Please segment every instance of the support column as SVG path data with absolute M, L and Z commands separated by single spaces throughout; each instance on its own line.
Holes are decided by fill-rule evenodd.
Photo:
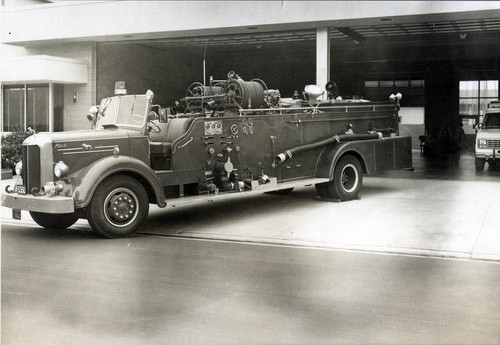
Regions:
M 329 31 L 328 27 L 317 28 L 316 39 L 316 84 L 324 91 L 326 83 L 330 80 L 330 38 Z
M 54 83 L 50 82 L 49 85 L 48 105 L 48 110 L 49 128 L 49 132 L 54 132 Z

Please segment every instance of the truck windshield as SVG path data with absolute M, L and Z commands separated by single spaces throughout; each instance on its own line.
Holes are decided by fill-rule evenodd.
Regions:
M 487 114 L 484 120 L 484 126 L 485 128 L 494 129 L 499 129 L 500 127 L 500 113 L 490 113 L 488 114 Z
M 101 127 L 109 126 L 143 128 L 145 124 L 148 111 L 148 101 L 145 95 L 129 95 L 125 96 L 118 96 L 106 98 L 102 100 L 99 109 L 99 113 L 98 126 Z

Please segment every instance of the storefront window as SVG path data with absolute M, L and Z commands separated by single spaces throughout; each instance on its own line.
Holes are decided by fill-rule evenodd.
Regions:
M 24 87 L 16 85 L 17 86 L 5 86 L 3 94 L 4 100 L 3 104 L 4 108 L 3 115 L 3 122 L 2 120 L 3 127 L 2 131 L 6 131 L 8 132 L 16 130 L 18 128 L 25 129 L 24 114 L 25 99 L 24 98 Z
M 23 85 L 14 85 L 4 86 L 3 91 L 3 102 L 4 106 L 2 124 L 2 132 L 10 132 L 17 129 L 28 130 L 29 127 L 37 132 L 49 131 L 49 84 L 29 85 Z

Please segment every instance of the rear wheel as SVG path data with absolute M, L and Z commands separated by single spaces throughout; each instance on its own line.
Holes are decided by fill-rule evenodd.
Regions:
M 476 158 L 475 161 L 475 167 L 476 171 L 483 171 L 484 169 L 485 163 L 485 159 L 483 158 Z
M 78 220 L 78 216 L 73 213 L 63 214 L 53 214 L 31 211 L 30 210 L 30 214 L 33 220 L 39 225 L 45 228 L 50 229 L 66 229 L 72 225 Z
M 135 234 L 146 217 L 148 213 L 148 196 L 143 186 L 136 180 L 128 176 L 112 176 L 101 183 L 95 192 L 90 204 L 87 208 L 87 217 L 90 224 L 93 229 L 100 234 L 108 238 L 129 237 Z
M 325 198 L 339 199 L 344 201 L 356 199 L 362 186 L 362 168 L 358 159 L 351 155 L 347 154 L 340 158 L 335 167 L 334 172 L 333 180 L 329 182 L 315 185 L 317 192 L 320 197 Z

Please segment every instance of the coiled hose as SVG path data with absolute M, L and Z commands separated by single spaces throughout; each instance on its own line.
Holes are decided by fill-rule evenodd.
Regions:
M 316 142 L 298 146 L 285 151 L 279 154 L 275 158 L 275 162 L 279 164 L 293 157 L 293 155 L 302 152 L 307 151 L 333 143 L 337 143 L 351 141 L 361 140 L 365 140 L 382 139 L 383 135 L 379 132 L 374 133 L 364 134 L 348 134 L 336 135 L 332 137 Z

